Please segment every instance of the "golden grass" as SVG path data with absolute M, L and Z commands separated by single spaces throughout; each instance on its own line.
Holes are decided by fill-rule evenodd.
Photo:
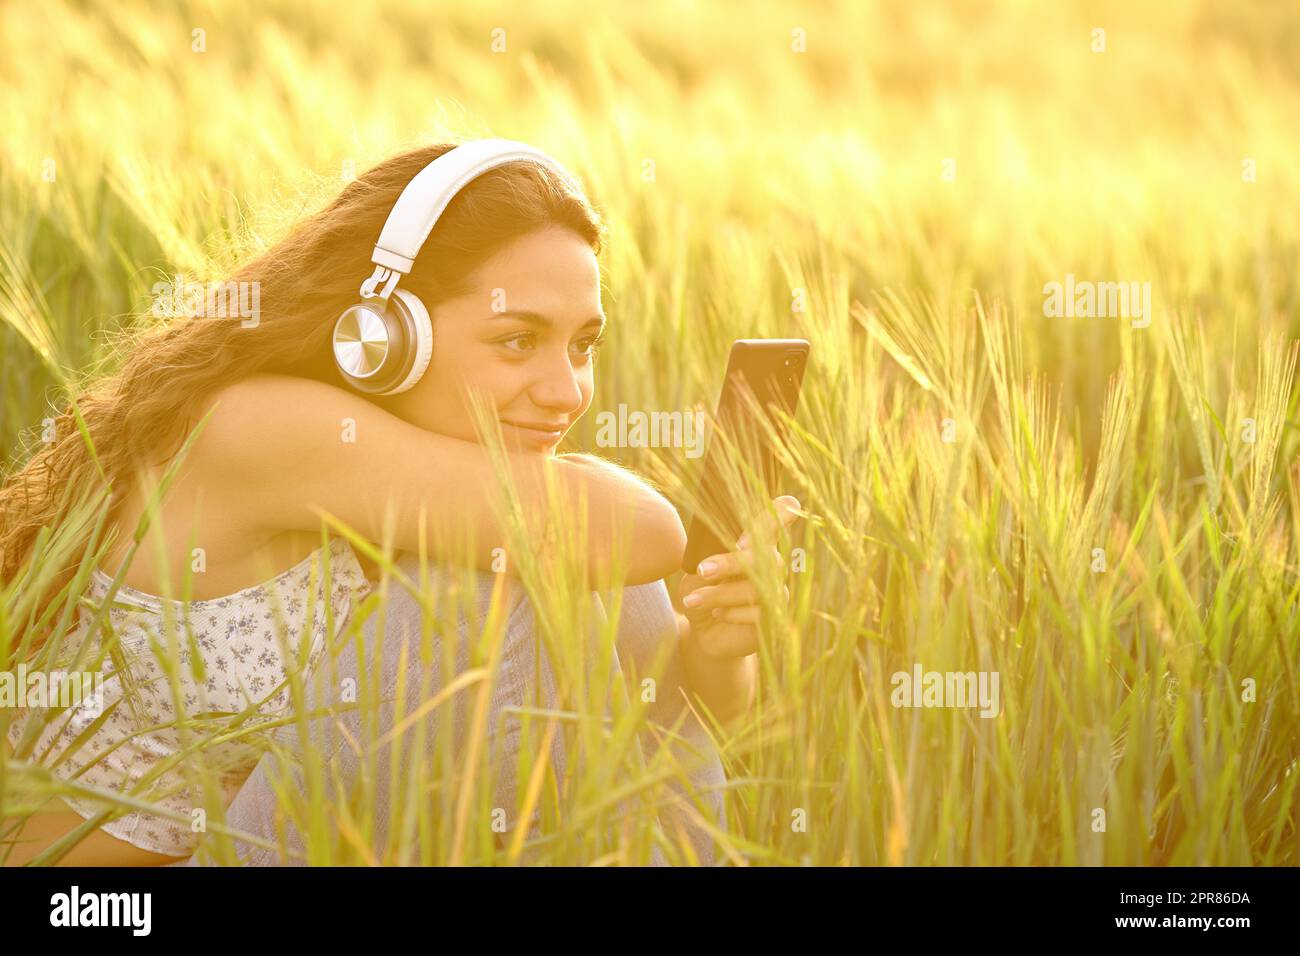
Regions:
M 600 359 L 595 408 L 683 409 L 712 402 L 732 338 L 797 335 L 813 342 L 812 362 L 786 457 L 793 492 L 811 515 L 784 545 L 805 552 L 786 607 L 769 597 L 756 711 L 719 741 L 729 775 L 721 858 L 737 864 L 1296 864 L 1300 737 L 1295 344 L 1300 254 L 1296 13 L 1283 5 L 962 3 L 946 6 L 639 4 L 613 15 L 574 1 L 498 8 L 488 17 L 462 5 L 388 2 L 375 14 L 344 4 L 114 4 L 111 13 L 58 2 L 0 7 L 0 203 L 6 227 L 0 235 L 0 440 L 12 451 L 45 414 L 45 389 L 116 358 L 112 336 L 141 312 L 160 273 L 215 278 L 339 188 L 344 176 L 415 142 L 493 134 L 537 143 L 578 171 L 613 227 L 603 271 L 612 336 Z M 498 845 L 490 828 L 492 767 L 481 759 L 409 767 L 403 778 L 410 841 L 372 855 L 366 793 L 336 794 L 319 764 L 283 803 L 303 814 L 313 862 L 642 863 L 657 843 L 672 862 L 690 862 L 681 837 L 653 822 L 672 765 L 636 764 L 626 744 L 644 717 L 633 693 L 614 703 L 610 724 L 571 660 L 569 708 L 528 718 L 519 798 L 540 812 L 537 834 Z M 1002 713 L 891 707 L 891 674 L 924 669 L 999 672 Z M 1067 277 L 1099 282 L 1151 282 L 1155 309 L 1149 328 L 1116 318 L 1046 318 L 1043 285 Z M 626 450 L 619 457 L 658 480 L 689 511 L 695 470 L 672 450 Z M 546 638 L 563 655 L 580 603 L 533 568 L 530 589 L 546 606 Z M 555 734 L 581 744 L 589 760 L 561 781 L 532 761 Z M 27 613 L 24 582 L 7 582 L 0 603 L 0 649 L 18 640 Z M 21 779 L 55 793 L 61 785 L 14 759 L 0 781 L 5 808 L 19 812 Z M 590 415 L 573 446 L 594 450 Z M 206 52 L 192 52 L 193 30 L 205 30 Z

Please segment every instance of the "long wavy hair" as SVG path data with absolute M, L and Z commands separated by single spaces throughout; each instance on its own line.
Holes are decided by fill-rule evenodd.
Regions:
M 333 322 L 358 297 L 359 282 L 374 270 L 369 258 L 382 226 L 402 190 L 420 170 L 457 144 L 439 144 L 406 151 L 363 172 L 323 209 L 299 223 L 273 247 L 235 271 L 226 281 L 257 283 L 260 297 L 258 323 L 245 327 L 240 317 L 204 317 L 151 325 L 129 341 L 115 370 L 77 385 L 75 403 L 84 423 L 84 436 L 68 397 L 54 422 L 55 441 L 36 443 L 27 461 L 0 484 L 0 579 L 7 583 L 24 572 L 42 528 L 56 529 L 69 513 L 74 489 L 99 489 L 108 498 L 110 522 L 135 468 L 172 459 L 200 415 L 204 399 L 218 388 L 257 373 L 289 374 L 341 385 L 330 351 Z M 589 200 L 549 170 L 527 161 L 490 169 L 458 192 L 444 211 L 401 285 L 417 294 L 430 307 L 470 292 L 470 279 L 479 266 L 506 242 L 539 228 L 558 226 L 572 230 L 599 253 L 606 236 L 605 224 Z M 77 569 L 76 563 L 55 572 L 49 593 L 58 593 Z

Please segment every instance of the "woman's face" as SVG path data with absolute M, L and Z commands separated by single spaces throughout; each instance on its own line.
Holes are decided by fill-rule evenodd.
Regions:
M 594 345 L 604 326 L 598 262 L 590 245 L 568 229 L 547 227 L 511 241 L 477 270 L 473 292 L 443 303 L 431 312 L 435 342 L 430 366 L 416 386 L 384 403 L 396 414 L 418 427 L 468 441 L 478 441 L 467 391 L 475 390 L 492 403 L 507 449 L 551 456 L 566 432 L 590 406 L 594 387 Z

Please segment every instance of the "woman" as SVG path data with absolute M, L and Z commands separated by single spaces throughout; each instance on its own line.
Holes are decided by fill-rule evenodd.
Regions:
M 356 179 L 331 204 L 231 278 L 259 290 L 258 320 L 190 318 L 144 337 L 119 372 L 83 397 L 78 406 L 97 455 L 91 458 L 70 408 L 56 421 L 56 437 L 0 490 L 0 556 L 6 581 L 19 572 L 41 527 L 57 521 L 66 484 L 92 481 L 100 468 L 114 491 L 110 522 L 120 531 L 102 566 L 115 573 L 123 563 L 151 492 L 196 423 L 206 417 L 118 589 L 132 609 L 114 621 L 125 634 L 142 634 L 165 615 L 169 581 L 183 580 L 200 552 L 204 567 L 187 599 L 208 681 L 188 695 L 214 709 L 244 705 L 252 683 L 274 687 L 287 666 L 260 609 L 284 596 L 290 623 L 345 619 L 375 573 L 341 537 L 321 546 L 321 515 L 326 512 L 366 538 L 451 561 L 450 540 L 472 543 L 476 568 L 493 570 L 503 542 L 498 473 L 475 431 L 471 394 L 488 397 L 508 450 L 504 460 L 526 518 L 544 514 L 548 477 L 575 508 L 584 504 L 591 589 L 610 587 L 621 563 L 629 586 L 658 583 L 679 568 L 686 538 L 676 508 L 636 475 L 593 457 L 555 454 L 556 447 L 593 399 L 595 352 L 605 334 L 598 261 L 605 229 L 591 206 L 562 176 L 526 161 L 491 169 L 461 189 L 443 212 L 402 284 L 428 305 L 435 333 L 431 365 L 413 388 L 393 396 L 364 396 L 342 386 L 330 352 L 333 321 L 355 299 L 357 278 L 368 273 L 370 248 L 404 186 L 451 145 L 402 153 Z M 685 575 L 678 596 L 695 595 L 699 603 L 677 619 L 681 671 L 693 692 L 721 717 L 743 710 L 752 694 L 758 605 L 744 566 L 773 549 L 737 546 L 707 579 Z M 138 812 L 98 828 L 61 859 L 68 865 L 157 865 L 190 855 L 186 826 Z M 132 748 L 126 738 L 144 722 L 177 717 L 163 692 L 134 721 L 120 707 L 99 731 L 116 748 L 97 784 L 111 788 L 143 776 L 176 739 Z M 92 801 L 55 800 L 25 825 L 8 863 L 26 862 L 98 810 Z M 231 800 L 257 755 L 229 752 L 222 781 Z M 307 664 L 316 665 L 327 642 L 318 623 Z M 22 740 L 22 721 L 12 723 L 5 756 Z M 110 575 L 98 571 L 90 595 L 103 597 Z M 333 588 L 317 593 L 312 584 L 328 569 Z M 174 800 L 173 810 L 202 799 L 187 791 Z M 778 499 L 779 518 L 788 524 L 792 499 Z M 615 542 L 637 542 L 619 555 Z

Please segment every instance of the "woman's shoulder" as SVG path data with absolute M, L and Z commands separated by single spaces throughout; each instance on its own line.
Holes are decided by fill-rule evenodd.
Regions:
M 327 383 L 289 375 L 257 373 L 222 386 L 205 396 L 187 425 L 191 444 L 177 485 L 194 482 L 211 508 L 242 517 L 256 528 L 280 528 L 286 501 L 293 495 L 292 487 L 303 480 L 303 469 L 337 443 L 341 419 L 355 418 L 358 430 L 365 432 L 369 417 L 363 400 Z M 258 488 L 258 495 L 249 495 L 249 488 Z M 295 522 L 283 527 L 299 527 Z
M 291 453 L 300 441 L 309 440 L 315 429 L 323 427 L 337 432 L 339 419 L 350 417 L 359 420 L 379 410 L 344 388 L 313 379 L 274 373 L 257 373 L 221 387 L 210 394 L 198 414 L 200 420 L 205 419 L 196 450 L 200 457 L 237 462 L 249 452 L 258 457 L 279 452 Z
M 361 400 L 344 388 L 315 379 L 279 373 L 259 372 L 244 377 L 213 391 L 209 398 L 208 406 L 232 407 L 237 411 L 257 410 L 264 414 L 268 404 L 272 404 L 281 412 L 290 414 L 304 408 L 304 404 L 313 400 L 352 403 Z

